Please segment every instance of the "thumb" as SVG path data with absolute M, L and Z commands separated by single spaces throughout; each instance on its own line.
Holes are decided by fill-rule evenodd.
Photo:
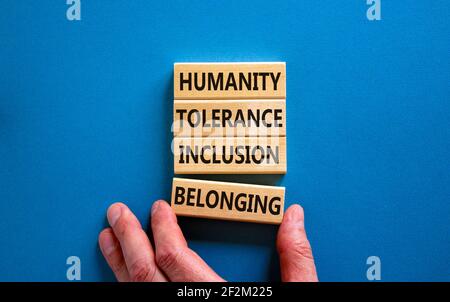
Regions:
M 282 281 L 289 282 L 313 282 L 318 281 L 316 270 L 312 253 L 311 247 L 306 235 L 304 225 L 304 215 L 303 208 L 296 204 L 288 208 L 279 229 L 277 239 L 277 248 L 280 257 L 281 275 Z

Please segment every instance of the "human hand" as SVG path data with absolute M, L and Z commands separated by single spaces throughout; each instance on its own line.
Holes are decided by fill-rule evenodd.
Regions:
M 168 281 L 183 282 L 194 281 L 198 282 L 219 281 L 226 281 L 219 276 L 201 259 L 199 255 L 189 248 L 177 221 L 176 217 L 170 206 L 165 201 L 158 201 L 153 204 L 151 212 L 151 227 L 155 244 L 155 250 L 152 246 L 146 234 L 138 220 L 126 205 L 120 203 L 116 203 L 110 206 L 107 213 L 107 217 L 111 227 L 103 230 L 99 236 L 99 244 L 102 252 L 118 281 L 132 281 L 149 282 Z M 277 236 L 277 248 L 280 257 L 281 275 L 282 281 L 318 281 L 312 251 L 304 229 L 304 211 L 299 205 L 292 205 L 286 211 Z

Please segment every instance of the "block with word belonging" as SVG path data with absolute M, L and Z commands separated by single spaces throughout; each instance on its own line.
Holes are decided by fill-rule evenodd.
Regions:
M 187 137 L 218 136 L 286 136 L 286 127 L 285 100 L 281 99 L 275 99 L 272 100 L 174 100 L 174 117 L 173 132 L 175 136 Z
M 286 70 L 285 63 L 281 62 L 272 63 L 269 62 L 265 63 L 174 63 L 174 98 L 177 99 L 281 99 L 286 99 Z
M 173 178 L 171 205 L 176 215 L 216 219 L 231 220 L 273 224 L 280 224 L 282 220 L 284 211 L 284 203 L 285 187 L 279 187 L 233 183 L 175 178 Z
M 262 137 L 175 137 L 173 141 L 174 165 L 175 174 L 286 174 L 286 137 L 273 137 L 265 136 Z

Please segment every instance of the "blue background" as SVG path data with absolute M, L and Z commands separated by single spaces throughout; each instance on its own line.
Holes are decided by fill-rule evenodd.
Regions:
M 449 1 L 382 1 L 382 21 L 367 21 L 365 0 L 255 1 L 82 1 L 82 21 L 66 20 L 66 1 L 3 0 L 0 7 L 0 280 L 66 280 L 66 257 L 76 255 L 82 260 L 82 280 L 115 280 L 97 248 L 97 235 L 106 226 L 105 211 L 113 201 L 125 201 L 145 225 L 152 202 L 159 198 L 169 199 L 173 172 L 173 158 L 170 151 L 173 89 L 173 63 L 187 61 L 287 61 L 287 107 L 288 173 L 284 177 L 254 176 L 202 177 L 206 178 L 286 186 L 287 204 L 298 202 L 305 208 L 307 229 L 315 257 L 319 278 L 325 281 L 366 280 L 366 257 L 373 255 L 381 257 L 383 281 L 450 280 L 450 130 L 450 84 Z M 220 275 L 229 280 L 279 280 L 279 267 L 274 245 L 277 227 L 272 226 L 184 218 L 181 223 L 190 244 Z

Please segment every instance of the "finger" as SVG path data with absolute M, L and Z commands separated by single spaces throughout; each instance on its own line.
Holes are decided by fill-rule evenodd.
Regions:
M 108 228 L 103 230 L 100 234 L 98 239 L 100 248 L 108 264 L 119 282 L 126 282 L 130 280 L 130 279 L 120 245 L 111 228 Z
M 312 253 L 311 247 L 306 235 L 304 225 L 304 213 L 302 208 L 298 205 L 292 205 L 286 212 L 278 232 L 277 241 L 277 247 L 280 258 L 281 273 L 282 281 L 286 281 L 290 282 L 295 281 L 302 282 L 309 282 L 318 281 L 316 270 Z
M 156 251 L 156 259 L 157 265 L 161 268 L 171 281 L 179 282 L 193 281 L 191 282 L 223 281 L 200 257 L 197 253 L 188 248 L 187 243 L 177 222 L 176 216 L 169 205 L 164 201 L 158 201 L 153 204 L 152 210 L 151 223 Z
M 115 235 L 120 243 L 121 248 L 128 272 L 130 277 L 130 281 L 136 281 L 140 282 L 145 281 L 168 281 L 156 265 L 153 249 L 147 236 L 138 220 L 133 213 L 129 210 L 127 206 L 121 203 L 114 203 L 108 210 L 107 217 Z

